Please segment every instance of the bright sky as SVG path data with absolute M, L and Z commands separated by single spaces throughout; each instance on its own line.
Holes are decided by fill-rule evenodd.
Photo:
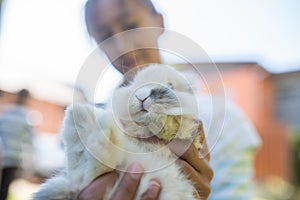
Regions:
M 186 0 L 182 1 L 166 0 L 154 0 L 159 10 L 165 15 L 167 28 L 188 36 L 204 48 L 211 58 L 215 61 L 229 61 L 233 62 L 246 61 L 254 61 L 258 62 L 271 72 L 278 73 L 300 69 L 300 1 L 296 0 L 202 0 Z M 82 64 L 91 51 L 91 42 L 84 32 L 83 19 L 83 7 L 85 0 L 9 0 L 6 4 L 3 18 L 0 48 L 0 79 L 7 79 L 12 81 L 18 79 L 46 79 L 73 82 Z

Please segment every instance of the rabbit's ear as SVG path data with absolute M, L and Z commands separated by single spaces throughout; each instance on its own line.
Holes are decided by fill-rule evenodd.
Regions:
M 189 115 L 197 117 L 199 114 L 198 103 L 196 94 L 186 93 L 187 92 L 174 91 L 175 95 L 178 102 L 179 106 L 168 108 L 166 114 L 173 115 Z
M 183 72 L 181 72 L 185 79 L 185 86 L 186 92 L 188 92 L 192 94 L 198 93 L 200 91 L 201 85 L 201 78 L 197 73 L 191 72 L 181 71 Z

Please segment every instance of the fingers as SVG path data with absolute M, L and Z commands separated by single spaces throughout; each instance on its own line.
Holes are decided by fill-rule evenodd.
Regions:
M 158 200 L 161 189 L 160 183 L 155 180 L 151 180 L 149 184 L 150 185 L 147 191 L 143 194 L 142 193 L 142 197 L 141 200 Z
M 114 200 L 133 200 L 135 197 L 143 171 L 143 167 L 138 164 L 133 164 L 129 166 L 127 174 L 125 173 L 115 193 L 111 199 Z M 77 198 L 79 200 L 102 200 L 106 193 L 108 188 L 112 188 L 116 181 L 119 176 L 117 172 L 111 172 L 102 175 L 98 177 L 85 188 L 80 193 Z M 142 195 L 142 200 L 158 200 L 161 188 L 160 184 L 155 180 L 151 180 L 149 184 L 148 190 Z
M 128 171 L 123 177 L 116 191 L 116 192 L 112 198 L 112 200 L 133 200 L 134 198 L 139 185 L 140 180 L 142 176 L 143 171 L 143 167 L 139 164 L 135 163 L 131 165 L 130 165 L 128 169 Z
M 111 172 L 102 175 L 98 177 L 86 187 L 81 191 L 77 198 L 79 200 L 91 200 L 89 199 L 98 200 L 102 200 L 104 195 L 105 195 L 107 189 L 112 187 L 116 181 L 118 177 L 118 174 L 115 172 Z
M 181 140 L 173 140 L 170 144 L 169 142 L 169 147 L 173 153 L 180 157 L 188 163 L 198 172 L 204 175 L 207 178 L 210 182 L 213 176 L 213 171 L 210 166 L 208 160 L 206 159 L 199 158 L 199 153 L 197 149 L 192 145 L 191 145 L 189 141 Z
M 199 152 L 189 141 L 179 140 L 173 140 L 169 145 L 170 150 L 182 159 L 175 161 L 181 168 L 182 173 L 192 182 L 198 194 L 197 196 L 195 192 L 195 197 L 197 198 L 201 197 L 201 199 L 207 199 L 211 191 L 211 187 L 210 183 L 213 177 L 213 171 L 209 164 L 209 157 L 205 159 L 199 157 Z M 206 145 L 205 139 L 201 138 L 202 142 L 201 143 Z
M 210 161 L 210 155 L 208 145 L 206 139 L 206 137 L 204 131 L 202 122 L 200 120 L 200 123 L 198 127 L 198 132 L 200 133 L 199 137 L 201 138 L 199 138 L 201 145 L 202 143 L 202 148 L 200 150 L 200 155 L 209 161 Z
M 213 176 L 213 171 L 210 165 L 208 160 L 197 157 L 194 149 L 192 148 L 194 147 L 190 147 L 181 158 L 185 161 L 193 168 L 205 178 L 206 178 L 206 180 L 210 182 L 212 180 Z
M 206 199 L 209 195 L 211 191 L 210 180 L 209 180 L 202 174 L 196 171 L 190 164 L 185 161 L 181 159 L 179 159 L 175 162 L 181 167 L 181 172 L 192 182 L 196 190 L 202 199 Z

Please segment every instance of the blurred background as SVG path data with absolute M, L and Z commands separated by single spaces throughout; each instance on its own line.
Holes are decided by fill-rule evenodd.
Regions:
M 221 0 L 187 0 L 183 1 L 165 0 L 153 0 L 157 8 L 165 17 L 165 24 L 168 29 L 178 32 L 192 39 L 204 49 L 220 70 L 224 85 L 226 95 L 238 104 L 252 121 L 260 134 L 263 144 L 257 153 L 255 164 L 256 199 L 300 199 L 300 51 L 300 0 Z M 28 106 L 30 110 L 27 115 L 27 120 L 34 128 L 34 145 L 33 168 L 11 185 L 9 196 L 10 200 L 26 200 L 37 189 L 41 181 L 63 166 L 64 158 L 62 147 L 58 134 L 66 106 L 72 102 L 74 91 L 84 98 L 97 103 L 104 102 L 110 91 L 104 87 L 110 88 L 120 80 L 120 75 L 112 70 L 108 72 L 107 77 L 102 80 L 104 89 L 100 92 L 88 91 L 85 86 L 76 84 L 76 78 L 82 65 L 94 47 L 90 37 L 86 34 L 83 17 L 85 0 L 0 0 L 1 13 L 0 36 L 0 105 L 14 102 L 18 91 L 24 88 L 28 89 L 31 94 Z M 188 53 L 192 63 L 207 72 L 204 76 L 213 80 L 217 76 L 209 71 L 211 64 L 198 60 L 192 49 Z M 168 63 L 176 64 L 182 69 L 188 69 L 189 65 L 167 57 Z

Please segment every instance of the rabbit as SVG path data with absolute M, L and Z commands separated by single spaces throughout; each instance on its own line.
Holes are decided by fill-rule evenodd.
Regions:
M 155 179 L 159 181 L 162 187 L 159 199 L 186 200 L 198 199 L 194 196 L 195 192 L 192 182 L 183 175 L 175 162 L 177 157 L 165 144 L 145 142 L 144 138 L 155 136 L 170 143 L 175 138 L 188 140 L 200 150 L 203 144 L 200 140 L 200 135 L 204 134 L 202 124 L 198 117 L 198 107 L 196 98 L 194 94 L 196 89 L 192 85 L 180 72 L 168 66 L 158 64 L 154 64 L 144 68 L 138 72 L 133 80 L 129 85 L 117 88 L 113 93 L 111 100 L 106 109 L 100 109 L 88 104 L 74 104 L 67 108 L 62 128 L 60 133 L 65 146 L 66 158 L 66 166 L 63 172 L 51 178 L 41 185 L 40 190 L 34 194 L 33 200 L 63 200 L 76 199 L 79 192 L 91 182 L 95 177 L 118 168 L 123 171 L 132 163 L 137 162 L 143 165 L 144 171 L 135 199 L 141 199 L 143 193 L 147 190 L 150 180 Z M 104 199 L 110 199 L 117 189 L 118 184 L 122 178 L 123 172 L 114 186 L 107 191 Z

